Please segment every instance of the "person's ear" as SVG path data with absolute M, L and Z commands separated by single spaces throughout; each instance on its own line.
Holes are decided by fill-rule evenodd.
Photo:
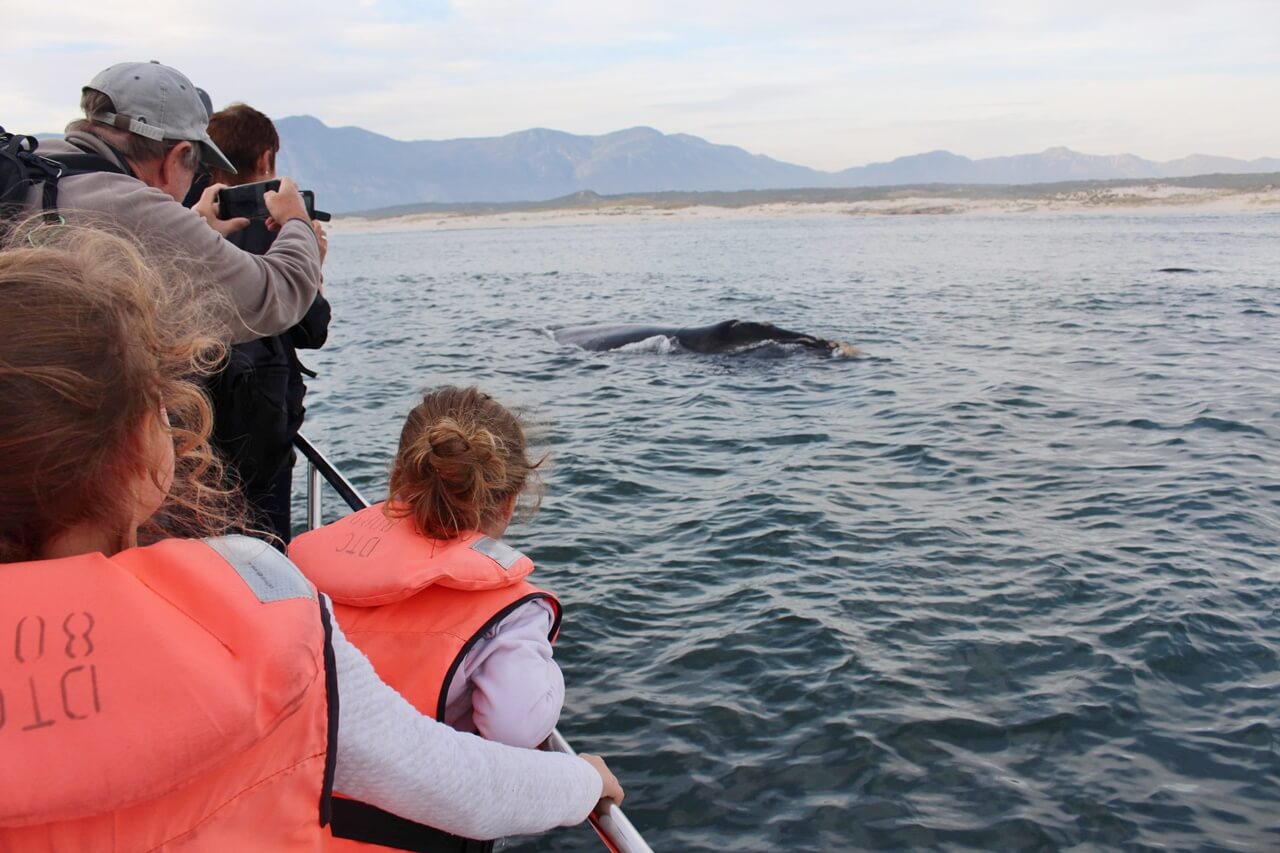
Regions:
M 188 154 L 194 147 L 192 143 L 188 141 L 181 141 L 172 146 L 166 154 L 162 166 L 166 173 L 171 173 L 174 168 L 179 167 L 185 167 L 188 160 Z
M 265 149 L 259 156 L 255 162 L 255 173 L 260 179 L 269 180 L 275 178 L 275 163 L 274 152 L 269 149 Z
M 136 470 L 133 481 L 133 506 L 130 511 L 134 527 L 141 525 L 154 515 L 163 504 L 173 484 L 176 465 L 174 439 L 166 410 L 161 406 L 157 412 L 148 412 L 140 421 L 131 439 L 131 452 L 136 454 Z
M 194 171 L 187 165 L 190 151 L 195 147 L 188 141 L 181 141 L 170 148 L 160 163 L 159 188 L 167 192 L 180 202 L 186 195 L 194 178 Z

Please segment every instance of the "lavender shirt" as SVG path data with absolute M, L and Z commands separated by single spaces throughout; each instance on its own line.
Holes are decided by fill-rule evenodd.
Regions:
M 531 748 L 543 743 L 557 724 L 564 700 L 564 683 L 562 673 L 552 657 L 552 648 L 548 637 L 554 619 L 551 605 L 536 599 L 518 608 L 485 634 L 467 655 L 451 681 L 447 696 L 444 722 L 461 731 L 478 733 L 487 739 L 515 746 Z

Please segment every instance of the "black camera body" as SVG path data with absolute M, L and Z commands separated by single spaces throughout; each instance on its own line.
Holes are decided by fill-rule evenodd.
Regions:
M 222 188 L 214 199 L 218 204 L 218 218 L 224 220 L 236 218 L 263 219 L 270 215 L 265 205 L 264 196 L 266 191 L 278 191 L 281 183 L 278 179 Z M 331 220 L 331 215 L 327 212 L 316 210 L 314 193 L 309 190 L 300 190 L 308 215 L 314 220 L 326 222 Z

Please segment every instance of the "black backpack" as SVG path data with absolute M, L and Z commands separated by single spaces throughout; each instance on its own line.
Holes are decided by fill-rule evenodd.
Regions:
M 37 153 L 38 141 L 34 136 L 11 134 L 0 127 L 0 220 L 20 218 L 27 208 L 26 201 L 33 187 L 42 185 L 42 208 L 48 221 L 55 222 L 60 220 L 57 210 L 57 187 L 59 179 L 68 175 L 104 171 L 124 174 L 125 170 L 99 155 L 87 153 L 41 155 Z

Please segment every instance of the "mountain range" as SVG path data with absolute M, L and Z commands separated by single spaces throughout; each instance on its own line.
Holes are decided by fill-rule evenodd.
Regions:
M 1205 154 L 1159 163 L 1128 154 L 1109 156 L 1088 155 L 1058 147 L 1035 154 L 972 159 L 945 151 L 932 151 L 830 173 L 785 162 L 684 134 L 666 134 L 643 126 L 592 137 L 539 128 L 496 137 L 443 140 L 400 141 L 357 127 L 332 128 L 310 115 L 277 120 L 282 146 L 277 171 L 294 176 L 302 187 L 315 190 L 320 208 L 340 213 L 422 203 L 543 201 L 586 190 L 605 195 L 658 192 L 890 186 L 904 184 L 1028 184 L 1083 180 L 1178 178 L 1201 174 L 1280 172 L 1280 157 L 1245 161 Z

